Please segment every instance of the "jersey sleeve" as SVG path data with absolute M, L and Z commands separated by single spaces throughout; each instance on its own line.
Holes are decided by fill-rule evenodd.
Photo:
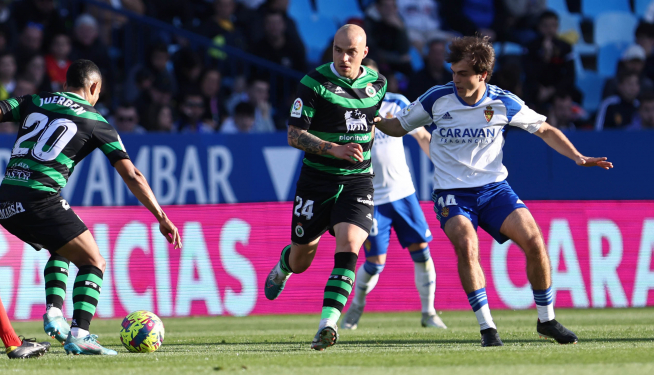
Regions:
M 300 83 L 297 94 L 297 97 L 294 101 L 292 106 L 288 123 L 290 126 L 294 126 L 305 130 L 309 129 L 316 110 L 317 96 L 318 95 L 315 91 L 304 84 Z
M 107 156 L 112 166 L 118 161 L 124 159 L 129 159 L 129 157 L 117 131 L 108 123 L 101 123 L 93 130 L 93 138 L 96 143 L 98 148 Z
M 7 100 L 0 101 L 0 110 L 2 113 L 2 122 L 20 122 L 23 120 L 21 112 L 21 107 L 28 103 L 33 99 L 31 95 L 24 96 L 6 99 Z
M 401 126 L 408 132 L 410 132 L 420 127 L 429 125 L 433 122 L 432 117 L 428 111 L 424 108 L 420 100 L 416 100 L 396 114 L 396 116 L 400 122 Z
M 546 116 L 540 114 L 531 109 L 527 106 L 523 104 L 519 110 L 511 117 L 509 121 L 509 125 L 521 128 L 531 133 L 535 133 L 546 120 Z

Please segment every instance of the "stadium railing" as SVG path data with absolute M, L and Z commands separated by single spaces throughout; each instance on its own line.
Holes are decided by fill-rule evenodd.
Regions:
M 112 63 L 121 62 L 126 75 L 131 68 L 147 60 L 148 44 L 158 40 L 162 41 L 180 39 L 185 40 L 188 45 L 195 50 L 201 49 L 210 52 L 205 55 L 205 66 L 214 65 L 219 68 L 223 74 L 223 84 L 229 86 L 237 74 L 247 77 L 256 70 L 257 74 L 265 74 L 270 84 L 270 100 L 273 105 L 285 104 L 284 100 L 294 93 L 296 87 L 304 73 L 290 69 L 229 45 L 218 45 L 211 39 L 182 28 L 167 23 L 151 17 L 138 14 L 122 9 L 116 9 L 109 4 L 93 0 L 68 0 L 62 1 L 62 5 L 67 8 L 73 22 L 77 16 L 94 8 L 111 13 L 116 16 L 124 16 L 128 21 L 123 25 L 122 36 L 112 35 L 112 45 L 108 46 L 113 52 Z M 222 56 L 222 59 L 212 59 L 209 54 Z M 115 86 L 120 83 L 110 83 Z M 103 20 L 97 19 L 100 24 Z M 113 100 L 118 101 L 118 97 Z

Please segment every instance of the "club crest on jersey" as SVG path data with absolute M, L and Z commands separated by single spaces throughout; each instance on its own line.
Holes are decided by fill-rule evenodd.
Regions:
M 303 237 L 305 233 L 301 223 L 298 222 L 295 228 L 295 233 L 297 237 Z
M 344 115 L 346 122 L 347 132 L 354 131 L 361 131 L 368 132 L 368 126 L 366 118 L 366 114 L 361 113 L 358 109 L 353 111 L 346 111 Z
M 365 93 L 370 97 L 371 97 L 375 96 L 377 92 L 375 88 L 372 85 L 372 83 L 368 83 L 366 88 L 365 89 Z
M 296 118 L 300 118 L 302 114 L 303 104 L 303 102 L 301 98 L 297 98 L 294 102 L 292 108 L 290 116 Z
M 449 215 L 449 208 L 447 207 L 443 207 L 442 210 L 442 216 L 444 217 L 448 217 Z
M 487 106 L 485 112 L 484 110 L 484 115 L 487 122 L 490 122 L 494 114 L 494 111 L 492 107 L 491 106 Z

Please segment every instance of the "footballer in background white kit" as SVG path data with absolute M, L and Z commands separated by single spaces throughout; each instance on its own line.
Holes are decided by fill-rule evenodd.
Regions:
M 367 261 L 358 269 L 356 276 L 356 291 L 351 305 L 341 321 L 341 329 L 356 329 L 364 309 L 366 295 L 373 290 L 385 265 L 392 227 L 395 231 L 402 248 L 408 248 L 411 257 L 414 262 L 415 282 L 420 296 L 422 316 L 421 323 L 423 327 L 447 328 L 435 312 L 434 303 L 436 274 L 428 243 L 432 240 L 432 236 L 417 198 L 405 154 L 403 139 L 389 136 L 375 129 L 375 140 L 371 152 L 374 175 L 373 182 L 375 203 L 373 225 L 368 238 L 363 245 Z M 411 103 L 402 94 L 386 93 L 379 111 L 379 115 L 388 118 L 392 118 Z M 418 128 L 409 133 L 414 136 L 425 153 L 429 156 L 429 146 L 430 134 L 423 128 Z M 377 67 L 372 59 L 365 59 L 362 64 L 376 71 Z
M 430 153 L 435 169 L 434 209 L 444 231 L 454 246 L 458 260 L 458 269 L 462 285 L 480 326 L 482 346 L 499 346 L 503 345 L 491 316 L 485 289 L 485 277 L 479 262 L 479 251 L 476 230 L 479 225 L 501 244 L 511 239 L 524 251 L 527 261 L 527 275 L 531 285 L 538 313 L 537 332 L 543 337 L 552 338 L 562 344 L 577 343 L 578 337 L 555 320 L 553 304 L 554 294 L 551 285 L 551 266 L 541 232 L 529 211 L 505 180 L 508 173 L 502 162 L 503 128 L 507 125 L 518 127 L 542 138 L 550 147 L 582 166 L 598 166 L 605 169 L 611 169 L 613 165 L 604 158 L 587 157 L 578 152 L 563 133 L 545 122 L 546 118 L 530 109 L 512 93 L 488 84 L 495 62 L 494 50 L 488 38 L 473 36 L 453 39 L 447 61 L 452 64 L 453 81 L 443 86 L 435 86 L 398 114 L 396 119 L 375 118 L 378 129 L 391 136 L 402 136 L 413 129 L 429 126 L 432 130 Z

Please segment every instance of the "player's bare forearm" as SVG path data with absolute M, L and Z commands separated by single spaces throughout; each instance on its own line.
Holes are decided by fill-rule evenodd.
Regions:
M 288 142 L 290 146 L 297 148 L 306 152 L 321 155 L 330 154 L 330 150 L 334 147 L 333 143 L 324 141 L 302 129 L 293 126 L 289 126 L 288 131 Z
M 390 136 L 397 137 L 402 137 L 408 133 L 402 126 L 400 122 L 397 118 L 387 119 L 379 117 L 374 118 L 375 124 L 379 130 L 386 134 Z
M 558 152 L 574 161 L 578 166 L 592 167 L 597 166 L 607 170 L 613 168 L 613 164 L 608 161 L 606 157 L 588 157 L 583 155 L 576 149 L 565 135 L 559 130 L 546 123 L 545 122 L 535 134 L 542 138 L 549 146 Z
M 535 134 L 541 138 L 552 148 L 561 154 L 575 161 L 579 158 L 583 156 L 560 130 L 546 123 L 543 123 L 540 128 Z

